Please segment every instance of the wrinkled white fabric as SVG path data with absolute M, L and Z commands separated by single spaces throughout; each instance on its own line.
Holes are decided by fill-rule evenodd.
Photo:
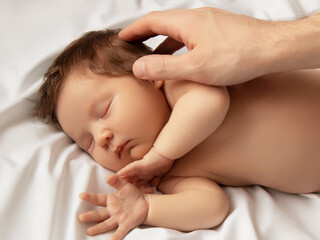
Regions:
M 105 179 L 111 172 L 99 166 L 73 143 L 68 138 L 65 134 L 48 125 L 29 117 L 29 112 L 34 104 L 28 100 L 35 97 L 35 93 L 43 74 L 53 59 L 68 43 L 87 31 L 105 28 L 114 28 L 123 27 L 150 11 L 157 10 L 211 6 L 264 19 L 291 19 L 304 16 L 320 9 L 320 0 L 178 0 L 58 0 L 54 1 L 46 0 L 40 1 L 36 0 L 16 1 L 2 0 L 0 11 L 0 27 L 1 31 L 0 48 L 0 240 L 62 240 L 108 239 L 110 233 L 92 237 L 86 236 L 85 229 L 88 225 L 78 223 L 77 216 L 82 212 L 92 209 L 90 205 L 80 201 L 78 195 L 81 191 L 100 192 L 109 192 L 113 190 L 105 185 Z M 144 227 L 137 228 L 130 232 L 125 239 L 129 240 L 172 239 L 234 240 L 238 239 L 245 240 L 320 239 L 320 197 L 315 194 L 300 195 L 286 194 L 256 186 L 254 187 L 225 188 L 231 203 L 230 214 L 223 224 L 214 229 L 202 230 L 186 233 L 164 228 Z M 153 48 L 159 43 L 159 39 L 153 39 L 148 42 Z

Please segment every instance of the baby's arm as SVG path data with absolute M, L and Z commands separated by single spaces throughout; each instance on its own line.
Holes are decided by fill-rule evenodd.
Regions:
M 164 127 L 158 136 L 152 148 L 141 161 L 136 161 L 130 164 L 117 173 L 133 183 L 138 179 L 149 180 L 155 176 L 162 176 L 165 172 L 169 170 L 174 160 L 183 156 L 206 138 L 219 127 L 225 117 L 229 107 L 229 96 L 226 88 L 209 86 L 199 84 L 187 81 L 176 81 L 170 85 L 170 96 L 166 96 L 171 99 L 171 103 L 174 104 L 171 116 L 168 122 Z
M 197 229 L 210 228 L 216 226 L 222 222 L 226 216 L 228 211 L 228 200 L 222 189 L 215 183 L 211 180 L 199 177 L 182 178 L 180 177 L 170 177 L 160 184 L 159 188 L 166 193 L 162 195 L 150 194 L 145 195 L 142 190 L 127 182 L 116 175 L 112 175 L 107 180 L 108 184 L 114 187 L 117 191 L 111 194 L 99 194 L 81 193 L 80 198 L 95 205 L 104 207 L 99 209 L 87 212 L 79 216 L 79 220 L 83 222 L 93 222 L 97 223 L 86 231 L 90 235 L 94 235 L 110 231 L 116 229 L 110 239 L 115 240 L 123 239 L 126 234 L 135 227 L 143 223 L 149 225 L 170 228 L 185 231 L 191 231 Z
M 229 96 L 225 87 L 216 87 L 204 85 L 187 81 L 177 81 L 171 88 L 171 97 L 175 103 L 169 120 L 160 133 L 154 144 L 154 148 L 160 155 L 169 159 L 177 159 L 184 155 L 205 139 L 218 128 L 224 119 L 229 107 Z
M 225 218 L 228 212 L 229 204 L 227 197 L 219 185 L 208 179 L 200 177 L 191 177 L 187 178 L 181 177 L 170 177 L 159 185 L 159 190 L 165 193 L 164 195 L 152 194 L 147 194 L 147 198 L 149 203 L 149 209 L 147 217 L 144 223 L 148 225 L 177 229 L 183 231 L 192 231 L 198 229 L 211 228 L 220 224 Z

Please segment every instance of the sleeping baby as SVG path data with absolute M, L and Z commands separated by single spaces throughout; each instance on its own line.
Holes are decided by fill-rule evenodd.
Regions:
M 110 239 L 117 240 L 122 239 L 131 229 L 142 224 L 170 228 L 185 231 L 215 227 L 223 222 L 228 214 L 229 205 L 227 197 L 221 186 L 238 186 L 259 185 L 290 193 L 310 193 L 320 190 L 320 107 L 320 73 L 316 70 L 308 70 L 267 75 L 239 85 L 227 87 L 214 87 L 183 80 L 175 81 L 145 81 L 135 78 L 132 72 L 132 65 L 137 59 L 153 51 L 139 42 L 129 43 L 117 38 L 118 30 L 91 31 L 70 44 L 54 61 L 46 73 L 39 91 L 39 96 L 34 111 L 34 115 L 57 125 L 101 166 L 119 172 L 107 178 L 106 182 L 117 190 L 112 194 L 81 193 L 79 198 L 102 208 L 81 214 L 78 219 L 83 222 L 97 222 L 87 230 L 89 236 L 117 229 Z M 151 187 L 146 184 L 150 181 L 164 194 L 153 194 Z

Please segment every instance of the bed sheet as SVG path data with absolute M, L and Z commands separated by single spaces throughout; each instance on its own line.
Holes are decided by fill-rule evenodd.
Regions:
M 93 208 L 79 200 L 78 195 L 81 191 L 100 192 L 109 192 L 113 190 L 104 184 L 104 180 L 111 172 L 99 166 L 87 155 L 68 139 L 66 135 L 49 125 L 29 117 L 29 113 L 33 106 L 32 100 L 43 74 L 53 59 L 64 46 L 84 32 L 98 29 L 123 27 L 150 11 L 156 10 L 190 8 L 211 6 L 263 19 L 291 19 L 304 16 L 320 9 L 320 0 L 210 0 L 93 0 L 28 0 L 22 1 L 1 0 L 0 17 L 1 38 L 0 43 L 0 240 L 29 240 L 60 239 L 78 240 L 108 239 L 110 233 L 90 237 L 85 234 L 86 225 L 78 222 L 77 217 L 80 213 Z M 186 233 L 170 229 L 143 226 L 135 229 L 127 235 L 126 240 L 162 239 L 160 240 L 178 239 L 229 240 L 244 239 L 248 240 L 263 239 L 281 240 L 286 239 L 320 239 L 320 196 L 315 194 L 296 195 L 283 193 L 257 186 L 252 187 L 224 188 L 231 202 L 229 216 L 222 225 L 213 229 L 195 231 Z M 147 41 L 150 46 L 154 47 L 161 41 L 157 38 Z

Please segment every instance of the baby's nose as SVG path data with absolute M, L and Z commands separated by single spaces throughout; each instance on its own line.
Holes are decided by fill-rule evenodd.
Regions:
M 114 137 L 113 132 L 107 129 L 105 129 L 103 130 L 99 133 L 97 137 L 96 142 L 99 146 L 104 148 L 108 147 L 109 144 L 111 139 Z

